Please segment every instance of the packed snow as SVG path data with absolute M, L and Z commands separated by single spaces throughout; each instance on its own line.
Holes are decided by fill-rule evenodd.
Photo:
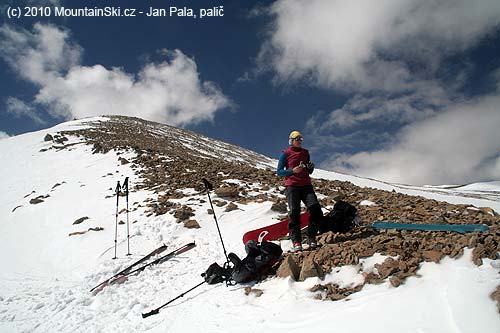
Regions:
M 3 268 L 0 274 L 0 332 L 7 332 L 275 332 L 307 331 L 318 332 L 500 332 L 500 315 L 489 295 L 500 283 L 500 260 L 485 259 L 482 267 L 472 264 L 470 249 L 458 260 L 446 258 L 439 263 L 422 263 L 418 277 L 411 277 L 397 289 L 388 282 L 378 285 L 367 285 L 360 291 L 341 301 L 318 301 L 308 289 L 321 281 L 314 277 L 298 283 L 288 278 L 271 278 L 250 286 L 263 290 L 262 296 L 244 295 L 244 286 L 202 285 L 161 310 L 159 314 L 143 319 L 141 315 L 159 306 L 203 281 L 200 275 L 213 262 L 223 263 L 225 259 L 213 216 L 207 212 L 208 203 L 206 194 L 185 188 L 186 198 L 175 200 L 194 209 L 201 229 L 187 229 L 171 215 L 147 216 L 145 201 L 156 196 L 149 191 L 131 191 L 129 200 L 130 240 L 131 255 L 127 257 L 127 242 L 126 223 L 118 225 L 117 259 L 113 260 L 114 248 L 116 200 L 114 193 L 117 182 L 129 177 L 131 188 L 140 181 L 129 166 L 119 163 L 118 157 L 131 157 L 133 152 L 93 154 L 91 147 L 72 137 L 68 148 L 58 151 L 51 149 L 40 153 L 51 144 L 43 140 L 46 134 L 88 126 L 83 121 L 74 121 L 49 129 L 0 140 L 0 171 L 2 187 L 0 194 L 0 259 Z M 500 182 L 477 184 L 450 189 L 394 185 L 317 169 L 315 177 L 350 181 L 357 185 L 396 191 L 451 202 L 491 207 L 499 213 L 500 203 L 487 197 L 460 195 L 460 191 L 493 194 L 500 192 Z M 215 210 L 226 249 L 244 258 L 244 249 L 241 239 L 244 232 L 275 222 L 270 202 L 253 202 L 227 213 L 215 206 Z M 88 290 L 164 243 L 172 251 L 194 240 L 196 247 L 159 265 L 150 267 L 121 284 L 108 286 L 95 296 Z M 386 258 L 377 254 L 370 258 L 362 259 L 357 266 L 337 267 L 326 275 L 325 280 L 351 287 L 362 283 L 362 272 L 368 272 Z M 126 221 L 125 197 L 119 197 L 119 221 Z M 89 217 L 80 224 L 72 224 L 81 217 Z M 37 204 L 29 204 L 35 197 L 43 201 Z M 103 231 L 87 231 L 101 226 Z M 376 204 L 366 200 L 365 205 Z M 282 241 L 285 249 L 288 241 Z

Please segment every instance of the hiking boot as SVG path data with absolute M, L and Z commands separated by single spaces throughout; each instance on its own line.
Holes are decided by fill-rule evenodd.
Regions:
M 310 251 L 311 250 L 312 250 L 316 249 L 318 245 L 317 244 L 315 237 L 309 237 L 308 243 Z
M 301 251 L 303 250 L 302 245 L 300 242 L 294 242 L 293 244 L 292 251 L 294 252 Z

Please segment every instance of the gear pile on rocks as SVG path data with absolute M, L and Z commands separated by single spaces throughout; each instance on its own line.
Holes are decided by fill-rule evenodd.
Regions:
M 388 221 L 407 223 L 470 224 L 482 223 L 490 226 L 489 231 L 460 234 L 449 232 L 411 231 L 378 231 L 364 227 L 357 228 L 352 232 L 344 234 L 326 233 L 319 237 L 320 248 L 314 251 L 286 254 L 277 269 L 277 276 L 290 276 L 299 281 L 311 276 L 321 276 L 326 272 L 343 265 L 360 265 L 360 259 L 377 253 L 388 256 L 384 262 L 376 265 L 372 272 L 364 273 L 364 283 L 376 284 L 388 280 L 395 287 L 401 285 L 407 277 L 415 275 L 421 263 L 427 261 L 438 263 L 445 255 L 455 259 L 462 255 L 465 248 L 472 248 L 474 264 L 481 265 L 484 258 L 497 259 L 500 248 L 499 214 L 489 208 L 480 208 L 469 205 L 456 205 L 415 196 L 369 188 L 361 188 L 351 183 L 333 180 L 313 180 L 316 191 L 320 195 L 322 207 L 332 207 L 335 201 L 342 199 L 356 206 L 360 218 L 365 222 Z M 274 160 L 243 148 L 204 137 L 196 133 L 136 118 L 110 116 L 109 121 L 93 122 L 91 128 L 65 132 L 54 133 L 54 149 L 64 149 L 66 135 L 82 136 L 88 144 L 93 145 L 93 153 L 105 153 L 111 150 L 122 152 L 135 151 L 135 158 L 130 160 L 120 157 L 119 163 L 129 163 L 142 181 L 134 190 L 146 189 L 157 193 L 157 198 L 147 203 L 151 214 L 162 215 L 170 212 L 178 221 L 198 228 L 190 207 L 169 201 L 188 196 L 182 190 L 189 188 L 200 194 L 204 189 L 200 179 L 209 176 L 218 196 L 214 204 L 221 207 L 226 206 L 227 211 L 237 209 L 250 202 L 272 202 L 277 219 L 286 217 L 286 203 L 283 195 L 282 180 L 275 175 Z M 362 289 L 363 284 L 345 288 L 330 284 L 320 284 L 311 289 L 319 299 L 337 300 L 345 298 Z M 500 285 L 492 295 L 500 308 Z M 364 201 L 369 201 L 371 205 L 359 205 Z

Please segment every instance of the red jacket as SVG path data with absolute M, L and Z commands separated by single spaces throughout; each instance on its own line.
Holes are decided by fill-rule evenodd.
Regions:
M 292 145 L 286 150 L 283 151 L 286 156 L 286 167 L 290 170 L 297 166 L 299 166 L 301 162 L 305 165 L 310 161 L 309 153 L 307 149 L 293 147 Z M 308 170 L 304 167 L 301 172 L 287 176 L 286 176 L 284 184 L 286 186 L 304 186 L 311 185 L 311 181 Z

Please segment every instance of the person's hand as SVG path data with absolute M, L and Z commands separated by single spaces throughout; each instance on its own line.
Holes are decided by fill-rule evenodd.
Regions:
M 314 168 L 315 166 L 313 162 L 309 161 L 307 164 L 306 168 L 309 170 L 315 169 Z
M 299 166 L 294 167 L 292 170 L 294 174 L 296 174 L 302 172 L 303 168 L 303 167 L 299 165 Z

